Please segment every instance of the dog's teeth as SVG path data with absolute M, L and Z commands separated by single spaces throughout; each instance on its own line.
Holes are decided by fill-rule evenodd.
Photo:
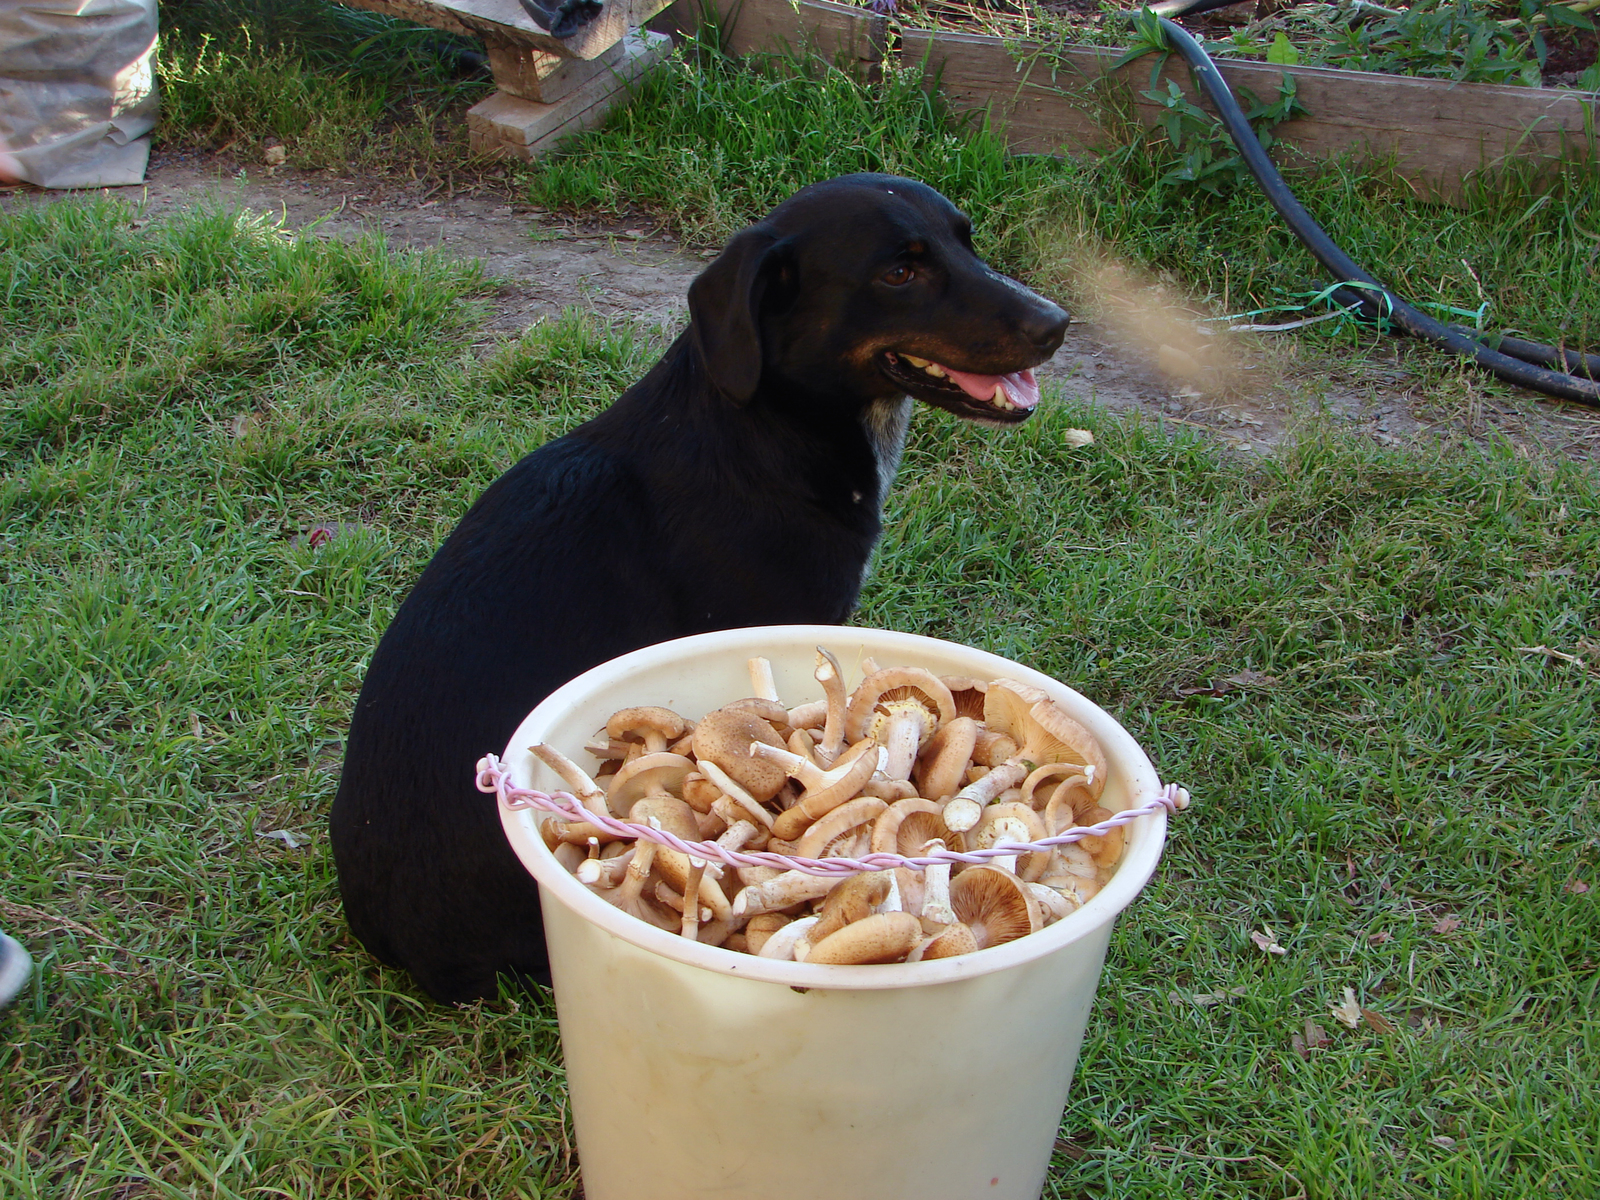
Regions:
M 937 364 L 929 363 L 922 368 L 929 374 L 937 378 L 945 378 L 946 374 L 945 370 Z
M 1003 384 L 997 382 L 992 400 L 996 405 L 1004 409 L 1016 407 L 1009 400 Z
M 904 361 L 917 368 L 924 369 L 929 366 L 929 360 L 920 358 L 907 354 L 900 355 Z

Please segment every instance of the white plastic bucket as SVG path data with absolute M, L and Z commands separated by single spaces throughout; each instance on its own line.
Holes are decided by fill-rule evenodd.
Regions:
M 538 834 L 539 811 L 502 808 L 502 823 L 517 854 L 539 883 L 586 1200 L 910 1200 L 1036 1200 L 1041 1191 L 1114 919 L 1153 874 L 1166 835 L 1164 812 L 1130 823 L 1123 863 L 1104 889 L 1074 914 L 1032 936 L 966 956 L 901 965 L 837 966 L 774 961 L 699 944 L 631 918 L 595 895 L 557 863 Z M 921 636 L 852 627 L 776 626 L 704 634 L 648 647 L 598 666 L 551 694 L 517 729 L 503 757 L 515 786 L 555 791 L 563 784 L 527 751 L 542 740 L 583 763 L 582 745 L 621 707 L 657 703 L 692 718 L 751 693 L 747 659 L 767 656 L 783 703 L 790 705 L 821 697 L 812 675 L 818 644 L 835 652 L 853 687 L 863 658 L 988 679 L 1007 676 L 1042 687 L 1101 742 L 1110 766 L 1103 805 L 1117 812 L 1152 796 L 1161 786 L 1145 753 L 1111 716 L 1068 687 L 1017 663 L 971 648 Z

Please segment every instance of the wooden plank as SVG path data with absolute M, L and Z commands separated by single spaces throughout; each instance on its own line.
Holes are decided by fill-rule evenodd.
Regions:
M 1231 88 L 1247 87 L 1264 99 L 1276 96 L 1282 74 L 1288 72 L 1311 115 L 1277 127 L 1281 142 L 1319 159 L 1351 151 L 1357 158 L 1393 158 L 1398 172 L 1426 195 L 1455 200 L 1466 175 L 1516 159 L 1555 160 L 1565 149 L 1582 152 L 1586 116 L 1579 92 L 1465 83 L 1319 68 L 1218 60 L 1218 67 Z M 964 34 L 906 30 L 902 49 L 907 61 L 922 61 L 956 111 L 987 110 L 1017 152 L 1053 153 L 1100 149 L 1110 141 L 1096 116 L 1109 97 L 1107 83 L 1120 87 L 1144 126 L 1154 127 L 1163 110 L 1139 94 L 1150 88 L 1151 57 L 1113 71 L 1117 50 L 1069 46 L 1047 56 L 1038 44 L 1015 44 L 1016 57 L 1000 39 Z M 1159 81 L 1175 80 L 1192 101 L 1201 102 L 1186 67 L 1173 55 Z
M 614 69 L 603 71 L 557 102 L 540 104 L 500 91 L 468 110 L 466 116 L 472 150 L 501 157 L 533 159 L 552 147 L 561 139 L 599 124 L 628 84 L 665 56 L 671 46 L 668 36 L 637 29 L 624 38 L 622 55 Z
M 728 38 L 727 50 L 738 56 L 760 53 L 785 53 L 808 48 L 832 63 L 843 60 L 865 63 L 882 62 L 888 37 L 887 20 L 861 8 L 820 0 L 713 0 L 723 19 Z
M 460 34 L 510 46 L 528 48 L 567 58 L 594 59 L 618 43 L 629 28 L 637 27 L 666 7 L 670 0 L 604 0 L 601 13 L 571 37 L 555 39 L 539 27 L 516 0 L 340 0 L 345 4 Z
M 493 77 L 500 90 L 523 99 L 541 103 L 555 103 L 576 90 L 589 80 L 618 66 L 623 60 L 626 43 L 626 38 L 595 58 L 586 60 L 560 57 L 534 48 L 491 40 L 486 43 Z

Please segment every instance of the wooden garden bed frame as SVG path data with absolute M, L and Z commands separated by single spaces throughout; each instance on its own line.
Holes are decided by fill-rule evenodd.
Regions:
M 1217 66 L 1232 89 L 1248 88 L 1264 101 L 1276 98 L 1283 73 L 1291 75 L 1310 115 L 1278 126 L 1274 154 L 1281 160 L 1286 146 L 1318 159 L 1351 153 L 1358 159 L 1391 159 L 1398 174 L 1426 197 L 1456 202 L 1467 176 L 1518 160 L 1552 163 L 1564 155 L 1594 164 L 1596 96 L 1568 89 L 1509 87 L 1311 67 L 1219 60 Z M 951 32 L 905 29 L 899 50 L 901 62 L 922 63 L 931 88 L 936 83 L 955 111 L 986 114 L 1016 153 L 1074 154 L 1103 148 L 1113 140 L 1098 120 L 1114 88 L 1140 121 L 1153 128 L 1165 110 L 1140 95 L 1150 87 L 1150 56 L 1116 69 L 1117 50 L 1068 46 L 1049 52 L 1042 43 Z M 889 42 L 888 22 L 865 10 L 822 0 L 717 0 L 734 54 L 745 55 L 807 45 L 825 57 L 871 65 L 884 60 Z M 1174 54 L 1163 69 L 1160 86 L 1175 81 L 1193 102 L 1203 103 L 1183 63 Z

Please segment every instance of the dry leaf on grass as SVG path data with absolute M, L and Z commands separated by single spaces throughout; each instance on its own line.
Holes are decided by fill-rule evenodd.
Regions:
M 1362 1009 L 1357 1000 L 1353 989 L 1346 986 L 1343 990 L 1343 999 L 1341 1003 L 1330 1008 L 1331 1013 L 1337 1020 L 1353 1031 L 1358 1028 L 1362 1019 Z
M 1446 1135 L 1436 1135 L 1428 1140 L 1433 1144 L 1439 1147 L 1447 1149 L 1454 1147 L 1456 1144 L 1456 1140 Z
M 1212 993 L 1195 993 L 1189 996 L 1177 991 L 1168 992 L 1167 997 L 1171 1003 L 1178 1004 L 1191 1002 L 1202 1007 L 1209 1007 L 1233 999 L 1242 998 L 1247 994 L 1245 987 L 1239 986 Z
M 1270 686 L 1279 682 L 1278 678 L 1250 669 L 1246 669 L 1235 674 L 1222 678 L 1211 684 L 1192 687 L 1175 687 L 1175 692 L 1182 697 L 1197 695 L 1215 696 L 1219 697 L 1239 689 Z
M 1249 936 L 1256 946 L 1267 954 L 1285 955 L 1289 952 L 1277 942 L 1275 935 L 1269 926 L 1263 925 L 1264 932 L 1252 931 Z
M 1383 1034 L 1387 1034 L 1395 1032 L 1394 1024 L 1377 1012 L 1363 1007 L 1360 1012 L 1369 1026 L 1376 1032 Z
M 1296 1033 L 1291 1036 L 1291 1047 L 1302 1059 L 1308 1059 L 1313 1051 L 1323 1049 L 1331 1044 L 1331 1040 L 1323 1029 L 1308 1017 L 1301 1033 Z
M 1092 431 L 1086 429 L 1070 428 L 1063 432 L 1062 439 L 1069 446 L 1080 448 L 1094 444 L 1095 437 Z
M 1564 885 L 1564 890 L 1570 894 L 1579 895 L 1585 894 L 1590 890 L 1590 886 L 1584 881 L 1575 879 Z
M 1370 945 L 1381 945 L 1392 940 L 1393 935 L 1385 931 L 1379 931 L 1368 936 L 1367 940 Z
M 1457 917 L 1447 916 L 1435 922 L 1431 927 L 1432 931 L 1437 934 L 1448 934 L 1459 928 L 1462 923 Z

